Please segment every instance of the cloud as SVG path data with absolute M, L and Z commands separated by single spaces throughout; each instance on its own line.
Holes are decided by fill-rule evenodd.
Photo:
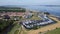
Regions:
M 48 4 L 56 4 L 60 5 L 60 0 L 0 0 L 0 5 L 40 5 L 43 4 L 41 5 Z

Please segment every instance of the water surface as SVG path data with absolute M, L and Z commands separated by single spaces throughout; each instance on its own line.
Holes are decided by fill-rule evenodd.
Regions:
M 38 6 L 21 6 L 28 9 L 41 11 L 46 12 L 48 12 L 57 16 L 60 16 L 60 6 L 40 6 L 36 5 Z

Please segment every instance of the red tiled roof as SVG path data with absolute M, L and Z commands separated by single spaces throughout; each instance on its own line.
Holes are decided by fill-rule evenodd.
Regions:
M 8 13 L 3 13 L 0 15 L 5 15 L 6 14 L 10 16 L 21 16 L 25 13 L 21 12 L 6 12 Z

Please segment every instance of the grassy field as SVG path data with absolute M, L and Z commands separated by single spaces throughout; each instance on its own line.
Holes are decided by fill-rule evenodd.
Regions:
M 17 23 L 11 30 L 12 31 L 10 31 L 6 34 L 28 34 L 24 31 L 26 30 L 22 28 L 22 26 Z
M 13 33 L 16 34 L 20 33 L 19 32 L 19 30 L 17 30 Z
M 33 20 L 40 20 L 41 18 L 34 16 L 30 19 Z
M 25 18 L 20 19 L 22 20 L 41 20 L 41 18 L 36 16 L 32 16 L 31 18 L 26 18 L 28 19 Z
M 21 26 L 17 24 L 11 29 L 12 30 L 7 33 L 10 34 L 17 34 L 19 32 L 16 32 L 20 30 L 19 29 Z
M 47 32 L 46 34 L 60 34 L 60 28 L 57 28 L 57 29 Z

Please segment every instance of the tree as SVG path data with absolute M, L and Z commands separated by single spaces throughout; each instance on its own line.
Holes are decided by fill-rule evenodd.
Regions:
M 43 12 L 45 13 L 43 14 L 50 15 L 50 13 L 48 12 Z
M 23 16 L 20 16 L 20 20 L 22 17 Z
M 14 21 L 12 20 L 8 20 L 8 21 L 0 19 L 0 31 L 2 31 L 8 27 L 12 24 L 13 24 Z
M 10 19 L 10 16 L 6 15 L 4 15 L 4 19 Z

